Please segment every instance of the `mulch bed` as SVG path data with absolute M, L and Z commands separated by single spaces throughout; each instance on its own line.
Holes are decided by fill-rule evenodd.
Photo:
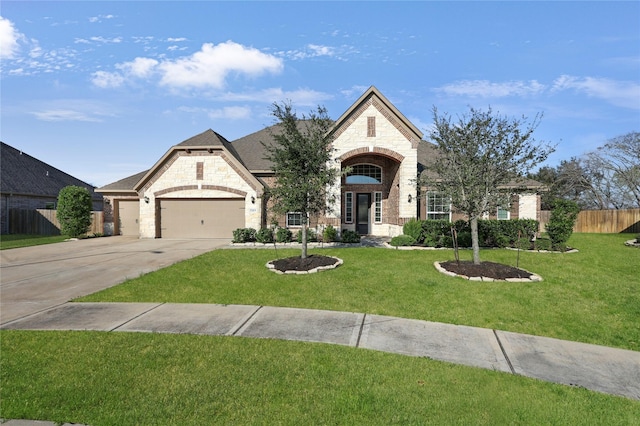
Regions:
M 318 267 L 325 266 L 331 266 L 338 263 L 339 259 L 332 257 L 317 255 L 310 255 L 303 259 L 299 256 L 275 260 L 270 263 L 275 267 L 273 268 L 282 272 L 289 271 L 309 271 Z
M 446 270 L 455 274 L 470 277 L 485 277 L 500 280 L 504 280 L 508 278 L 530 278 L 533 274 L 523 270 L 510 266 L 492 262 L 482 262 L 478 265 L 477 265 L 470 261 L 460 261 L 459 264 L 455 261 L 449 261 L 445 262 L 441 262 L 440 266 Z

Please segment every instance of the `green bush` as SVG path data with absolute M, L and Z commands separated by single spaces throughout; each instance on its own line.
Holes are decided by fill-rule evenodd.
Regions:
M 411 246 L 416 243 L 416 239 L 413 236 L 409 235 L 400 235 L 393 237 L 390 242 L 390 245 L 397 247 L 400 246 Z
M 414 243 L 422 243 L 424 239 L 423 234 L 422 221 L 412 218 L 404 224 L 403 229 L 403 234 L 406 236 L 410 236 L 414 239 Z
M 252 242 L 256 241 L 256 230 L 252 228 L 238 228 L 233 231 L 233 236 L 232 243 L 241 243 Z
M 360 236 L 357 232 L 350 230 L 343 230 L 342 233 L 341 237 L 341 241 L 344 243 L 359 243 L 361 238 Z
M 61 189 L 58 195 L 58 202 L 57 217 L 61 227 L 61 234 L 73 237 L 77 237 L 86 233 L 91 223 L 91 218 L 92 202 L 90 193 L 87 189 L 79 186 L 68 186 Z
M 323 241 L 326 242 L 332 242 L 337 240 L 337 230 L 331 225 L 329 225 L 324 229 L 323 234 Z
M 316 233 L 313 229 L 309 228 L 307 228 L 307 242 L 313 242 L 317 241 L 317 237 Z M 298 242 L 302 242 L 302 229 L 299 229 L 297 233 L 297 240 Z
M 458 246 L 461 247 L 467 248 L 472 246 L 472 241 L 470 229 L 469 231 L 464 231 L 458 232 L 457 237 L 458 242 Z
M 260 243 L 273 243 L 274 241 L 273 231 L 269 228 L 261 228 L 256 234 L 256 241 Z
M 546 226 L 546 230 L 554 249 L 562 251 L 566 248 L 566 243 L 572 235 L 573 229 L 580 210 L 579 206 L 575 202 L 568 200 L 556 199 L 553 204 L 549 221 Z
M 276 232 L 276 241 L 279 243 L 287 243 L 292 241 L 292 234 L 290 230 L 286 228 L 278 228 Z

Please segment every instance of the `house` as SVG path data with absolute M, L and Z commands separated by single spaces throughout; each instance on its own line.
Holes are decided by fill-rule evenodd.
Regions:
M 40 209 L 56 209 L 58 194 L 62 188 L 72 185 L 84 187 L 91 193 L 93 202 L 93 210 L 98 211 L 102 210 L 103 197 L 95 192 L 95 187 L 39 160 L 3 142 L 0 142 L 0 156 L 1 160 L 0 175 L 0 196 L 1 224 L 0 233 L 9 233 L 11 228 L 9 211 L 15 209 L 31 210 Z
M 274 223 L 291 228 L 300 226 L 300 213 L 291 212 L 282 217 L 272 217 L 266 190 L 276 181 L 271 164 L 264 158 L 266 154 L 263 143 L 273 143 L 272 133 L 278 127 L 270 127 L 230 142 L 213 130 L 207 130 L 172 147 L 150 169 L 97 189 L 105 198 L 105 234 L 135 235 L 144 238 L 230 238 L 234 229 L 249 227 L 257 229 Z M 389 236 L 401 234 L 404 223 L 412 218 L 452 215 L 444 207 L 428 205 L 428 197 L 419 197 L 416 182 L 417 176 L 435 150 L 433 145 L 423 140 L 423 133 L 374 87 L 370 87 L 354 104 L 337 119 L 332 130 L 335 167 L 351 169 L 332 190 L 339 197 L 334 211 L 324 216 L 310 219 L 312 228 L 331 225 L 341 230 L 350 229 L 362 234 Z M 509 206 L 511 217 L 536 218 L 539 205 L 536 194 L 519 195 L 518 201 Z

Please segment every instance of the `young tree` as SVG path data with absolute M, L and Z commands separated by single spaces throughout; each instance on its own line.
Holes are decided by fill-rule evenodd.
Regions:
M 283 214 L 294 212 L 301 214 L 302 229 L 301 236 L 302 249 L 301 258 L 307 258 L 307 232 L 309 216 L 323 213 L 331 209 L 337 197 L 330 191 L 340 173 L 339 169 L 331 167 L 332 139 L 329 132 L 333 122 L 328 116 L 326 108 L 318 106 L 317 110 L 298 118 L 290 103 L 273 104 L 272 113 L 279 125 L 272 131 L 273 143 L 263 143 L 267 153 L 266 159 L 272 162 L 276 180 L 274 186 L 268 192 L 274 203 L 273 208 L 276 213 Z
M 553 145 L 537 143 L 533 138 L 533 133 L 540 121 L 541 116 L 537 115 L 529 124 L 526 119 L 512 119 L 493 114 L 491 109 L 485 112 L 471 108 L 469 113 L 460 117 L 455 124 L 448 115 L 439 115 L 435 106 L 433 110 L 434 126 L 430 136 L 437 145 L 440 156 L 431 166 L 431 175 L 435 176 L 428 185 L 449 196 L 454 207 L 468 216 L 472 236 L 473 260 L 475 264 L 480 264 L 478 229 L 478 219 L 501 204 L 509 194 L 505 187 L 527 174 L 531 169 L 545 160 L 554 150 Z
M 87 189 L 79 186 L 68 186 L 61 189 L 58 196 L 57 217 L 61 226 L 61 234 L 76 237 L 86 233 L 88 228 L 91 224 L 91 218 L 92 202 L 90 193 Z

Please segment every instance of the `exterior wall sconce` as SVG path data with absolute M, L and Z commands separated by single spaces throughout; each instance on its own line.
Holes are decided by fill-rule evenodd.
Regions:
M 251 203 L 254 204 L 255 204 L 256 199 L 255 198 L 254 196 L 251 196 Z
M 146 196 L 144 198 L 145 203 L 149 204 L 147 203 L 149 203 L 149 198 L 150 197 Z
M 408 202 L 411 203 L 412 201 L 412 196 L 410 193 L 408 196 Z

